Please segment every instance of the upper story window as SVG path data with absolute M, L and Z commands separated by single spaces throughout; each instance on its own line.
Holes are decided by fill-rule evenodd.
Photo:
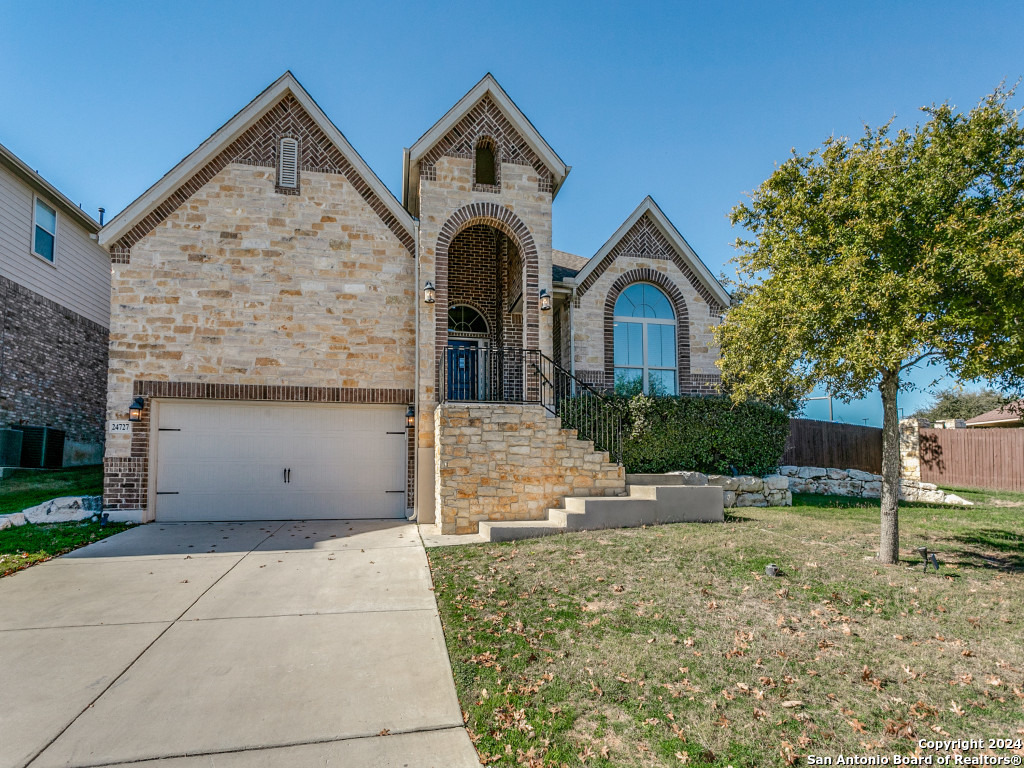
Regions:
M 614 309 L 614 368 L 616 393 L 623 394 L 675 395 L 677 390 L 676 320 L 672 306 L 665 294 L 652 284 L 636 283 L 626 288 L 617 299 Z
M 298 141 L 293 138 L 282 138 L 280 142 L 280 148 L 278 160 L 278 186 L 287 189 L 298 189 L 299 155 Z
M 475 154 L 475 184 L 497 186 L 496 165 L 496 160 L 493 142 L 488 139 L 481 139 L 477 144 Z
M 57 218 L 55 209 L 51 207 L 38 198 L 35 198 L 34 206 L 32 252 L 36 255 L 52 263 L 55 261 L 55 246 L 57 230 Z

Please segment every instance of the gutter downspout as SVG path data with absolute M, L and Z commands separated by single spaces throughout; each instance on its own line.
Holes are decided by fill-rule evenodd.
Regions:
M 418 439 L 420 411 L 419 407 L 420 395 L 420 301 L 419 297 L 420 283 L 420 254 L 419 219 L 414 221 L 414 297 L 415 307 L 414 398 L 413 407 L 415 415 L 413 433 L 413 486 L 414 501 L 411 510 L 411 514 L 407 514 L 407 520 L 416 521 L 418 517 L 417 508 L 420 501 L 418 494 L 419 487 L 418 483 L 419 473 Z

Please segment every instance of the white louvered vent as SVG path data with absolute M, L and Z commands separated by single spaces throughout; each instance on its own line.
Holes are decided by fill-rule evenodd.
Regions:
M 282 138 L 280 143 L 279 166 L 279 186 L 287 188 L 296 188 L 298 184 L 298 140 L 291 138 Z

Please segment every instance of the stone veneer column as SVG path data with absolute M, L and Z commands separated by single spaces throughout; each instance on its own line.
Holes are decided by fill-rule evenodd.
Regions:
M 900 439 L 901 479 L 921 481 L 920 442 L 920 428 L 931 428 L 931 423 L 928 419 L 909 418 L 899 421 Z

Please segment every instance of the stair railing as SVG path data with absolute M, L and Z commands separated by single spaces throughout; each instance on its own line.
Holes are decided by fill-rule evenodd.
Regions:
M 529 359 L 534 367 L 539 386 L 541 404 L 552 414 L 560 418 L 563 428 L 575 429 L 579 438 L 593 442 L 597 450 L 606 451 L 614 462 L 622 465 L 622 419 L 619 405 L 590 385 L 582 381 L 543 353 L 538 351 Z

